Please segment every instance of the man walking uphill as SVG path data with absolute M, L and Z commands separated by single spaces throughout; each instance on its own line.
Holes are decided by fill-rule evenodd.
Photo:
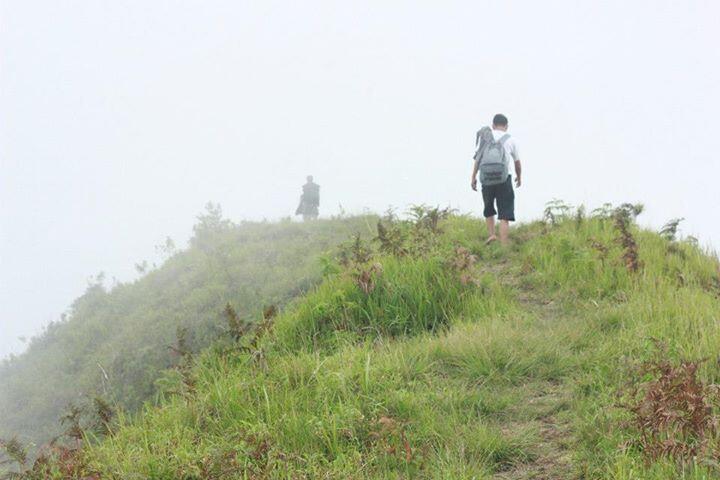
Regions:
M 477 192 L 477 178 L 479 173 L 484 206 L 484 212 L 489 236 L 486 243 L 490 243 L 497 240 L 496 234 L 495 215 L 498 214 L 500 239 L 502 245 L 508 245 L 509 222 L 514 221 L 514 194 L 510 170 L 510 160 L 513 160 L 516 175 L 515 184 L 518 189 L 521 185 L 521 164 L 517 145 L 514 139 L 507 133 L 508 118 L 501 114 L 494 115 L 492 128 L 484 127 L 477 132 L 476 139 L 476 150 L 471 182 L 471 188 Z

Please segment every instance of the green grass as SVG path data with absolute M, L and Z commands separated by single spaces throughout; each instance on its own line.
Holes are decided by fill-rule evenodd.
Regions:
M 632 226 L 642 264 L 638 272 L 627 271 L 611 220 L 598 218 L 561 218 L 554 226 L 538 222 L 514 228 L 511 248 L 483 247 L 484 228 L 478 219 L 454 215 L 441 223 L 442 233 L 429 235 L 411 224 L 401 223 L 409 242 L 419 242 L 423 254 L 397 257 L 377 252 L 368 263 L 343 269 L 330 268 L 323 283 L 285 308 L 270 331 L 255 344 L 223 340 L 197 357 L 183 384 L 181 374 L 167 375 L 159 406 L 147 406 L 142 413 L 117 418 L 111 435 L 101 440 L 90 440 L 81 455 L 85 470 L 106 478 L 200 479 L 213 478 L 441 479 L 532 478 L 542 472 L 549 478 L 647 479 L 651 480 L 720 478 L 718 467 L 709 460 L 682 463 L 667 459 L 647 461 L 638 445 L 638 432 L 627 426 L 628 411 L 618 407 L 618 393 L 631 377 L 631 367 L 655 354 L 653 338 L 666 342 L 671 360 L 717 358 L 720 341 L 720 297 L 717 259 L 688 242 L 670 241 Z M 458 245 L 476 254 L 479 260 L 472 268 L 472 282 L 463 281 L 461 273 L 451 267 Z M 357 283 L 357 272 L 375 263 L 382 265 L 368 294 Z M 708 383 L 720 381 L 715 360 L 702 364 L 699 377 Z
M 442 258 L 402 259 L 389 257 L 381 259 L 382 273 L 378 275 L 376 287 L 368 294 L 359 289 L 353 279 L 347 276 L 341 276 L 323 284 L 292 311 L 281 319 L 276 327 L 277 341 L 284 349 L 331 349 L 335 345 L 354 341 L 362 337 L 380 338 L 440 331 L 460 316 L 469 313 L 485 316 L 507 308 L 507 298 L 502 298 L 501 290 L 490 277 L 488 289 L 499 290 L 495 295 L 488 291 L 486 295 L 473 286 L 462 285 L 455 274 L 447 269 Z
M 311 289 L 322 280 L 322 267 L 318 260 L 319 255 L 331 254 L 338 245 L 358 231 L 369 237 L 376 221 L 374 215 L 316 221 L 308 224 L 288 222 L 246 222 L 234 224 L 222 219 L 216 210 L 200 217 L 188 248 L 174 252 L 158 267 L 148 271 L 135 281 L 106 287 L 99 283 L 90 284 L 86 293 L 75 301 L 63 320 L 53 323 L 40 335 L 32 339 L 26 352 L 0 365 L 0 438 L 18 437 L 24 441 L 45 442 L 62 430 L 58 420 L 70 403 L 82 403 L 98 394 L 130 411 L 137 409 L 154 396 L 156 381 L 163 370 L 172 366 L 175 361 L 168 346 L 174 343 L 178 326 L 186 329 L 190 349 L 199 351 L 213 343 L 224 327 L 223 308 L 227 302 L 232 303 L 242 318 L 255 318 L 262 307 L 271 304 L 282 305 Z

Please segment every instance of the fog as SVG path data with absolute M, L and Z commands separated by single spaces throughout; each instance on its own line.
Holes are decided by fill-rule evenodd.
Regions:
M 635 1 L 393 2 L 163 1 L 159 0 L 73 1 L 3 0 L 0 15 L 0 356 L 23 350 L 19 336 L 31 336 L 60 315 L 85 288 L 88 277 L 104 270 L 109 280 L 128 281 L 136 277 L 134 263 L 157 258 L 153 247 L 169 236 L 182 246 L 190 235 L 194 219 L 207 201 L 219 202 L 230 219 L 278 219 L 293 214 L 305 175 L 313 174 L 322 188 L 321 216 L 421 203 L 451 206 L 481 215 L 481 198 L 469 188 L 474 133 L 498 112 L 506 113 L 521 152 L 525 183 L 517 193 L 518 220 L 539 218 L 546 201 L 557 197 L 569 203 L 642 202 L 647 207 L 639 222 L 656 229 L 672 217 L 684 217 L 681 233 L 698 237 L 703 245 L 720 247 L 717 113 L 720 107 L 719 3 L 711 1 Z

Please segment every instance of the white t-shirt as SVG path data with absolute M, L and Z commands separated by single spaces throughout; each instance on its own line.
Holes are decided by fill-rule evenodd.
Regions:
M 503 145 L 505 149 L 507 159 L 511 158 L 515 161 L 520 161 L 519 150 L 517 144 L 512 134 L 504 143 Z M 496 141 L 506 134 L 507 132 L 500 130 L 491 129 L 493 136 Z M 514 162 L 508 162 L 508 171 L 513 173 L 514 169 Z

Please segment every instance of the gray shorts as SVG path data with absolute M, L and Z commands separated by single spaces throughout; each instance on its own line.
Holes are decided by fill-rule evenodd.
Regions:
M 515 221 L 514 210 L 514 191 L 512 185 L 512 178 L 509 174 L 507 180 L 501 184 L 491 185 L 485 185 L 481 187 L 484 205 L 484 209 L 483 213 L 486 218 L 498 215 L 498 219 L 502 220 Z M 497 212 L 494 205 L 497 204 Z

